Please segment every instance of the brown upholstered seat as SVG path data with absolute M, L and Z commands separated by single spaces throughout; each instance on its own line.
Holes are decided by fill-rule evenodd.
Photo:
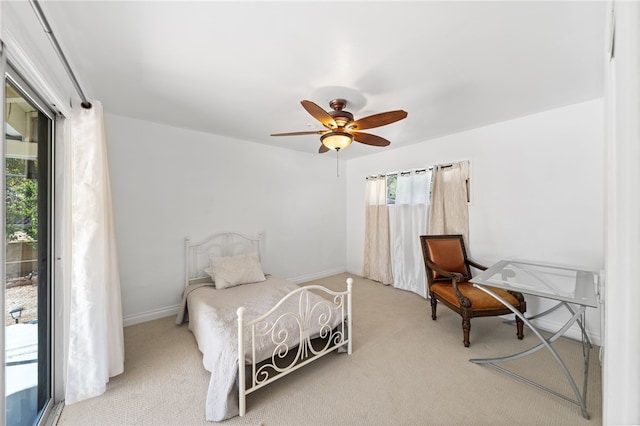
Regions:
M 465 347 L 469 347 L 470 322 L 471 318 L 476 317 L 505 315 L 513 312 L 497 300 L 468 282 L 471 278 L 470 266 L 480 270 L 486 270 L 484 266 L 478 264 L 467 257 L 462 235 L 427 235 L 420 236 L 428 283 L 428 293 L 431 299 L 432 319 L 436 321 L 436 310 L 438 300 L 462 316 L 463 342 Z M 503 298 L 522 313 L 526 312 L 526 303 L 521 293 L 492 288 L 492 290 Z M 517 335 L 518 339 L 523 339 L 523 321 L 516 316 Z

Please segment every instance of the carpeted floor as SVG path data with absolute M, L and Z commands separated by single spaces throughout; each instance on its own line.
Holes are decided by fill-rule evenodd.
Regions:
M 247 415 L 221 422 L 226 425 L 596 425 L 602 424 L 601 395 L 601 370 L 598 359 L 598 348 L 592 348 L 586 404 L 592 420 L 584 420 L 577 405 L 514 379 L 491 368 L 470 363 L 468 359 L 505 355 L 526 349 L 538 343 L 534 335 L 525 328 L 525 340 L 517 341 L 514 326 L 504 324 L 500 318 L 477 318 L 472 321 L 471 348 L 463 348 L 460 316 L 440 305 L 437 321 L 431 321 L 429 303 L 417 295 L 354 276 L 353 314 L 354 350 L 352 355 L 331 354 L 250 395 L 247 400 Z M 205 398 L 210 374 L 202 367 L 202 357 L 186 325 L 176 326 L 173 316 L 125 328 L 126 361 L 124 374 L 111 379 L 106 393 L 100 397 L 64 407 L 57 425 L 205 425 Z M 510 363 L 508 367 L 566 395 L 572 395 L 569 384 L 547 350 Z M 554 344 L 582 389 L 582 349 L 578 342 L 563 338 Z M 346 273 L 312 282 L 336 289 L 345 288 Z

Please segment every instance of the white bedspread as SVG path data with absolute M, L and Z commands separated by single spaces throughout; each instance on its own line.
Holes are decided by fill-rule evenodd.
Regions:
M 188 310 L 189 328 L 195 335 L 199 349 L 203 354 L 203 366 L 212 373 L 206 400 L 206 420 L 211 421 L 220 421 L 238 415 L 238 387 L 237 318 L 236 309 L 241 306 L 246 307 L 245 322 L 250 321 L 265 313 L 279 302 L 285 295 L 300 287 L 290 282 L 279 278 L 269 277 L 264 282 L 242 285 L 232 288 L 216 290 L 211 283 L 192 284 L 185 289 L 181 308 L 176 321 L 179 325 L 184 321 Z M 274 345 L 263 340 L 256 345 L 258 361 L 271 357 Z M 293 297 L 279 309 L 279 312 L 290 312 L 299 313 L 299 297 Z M 294 332 L 290 333 L 296 340 L 298 326 L 296 320 L 284 326 Z M 340 320 L 339 315 L 332 315 L 333 319 L 332 327 L 337 326 Z M 319 325 L 315 331 L 313 326 L 310 331 L 312 335 L 318 333 Z M 290 342 L 290 346 L 297 345 L 298 341 Z M 249 360 L 249 354 L 244 353 L 245 360 Z M 249 341 L 245 339 L 245 348 Z M 315 298 L 321 297 L 310 293 Z

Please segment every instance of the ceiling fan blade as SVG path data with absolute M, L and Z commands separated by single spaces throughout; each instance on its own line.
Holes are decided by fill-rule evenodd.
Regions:
M 371 134 L 359 132 L 353 132 L 354 140 L 361 143 L 373 146 L 378 146 L 382 147 L 390 145 L 390 141 L 381 137 Z
M 321 145 L 318 152 L 321 153 L 321 154 L 329 151 L 329 147 L 328 149 L 324 144 L 321 144 Z
M 301 103 L 307 112 L 319 121 L 326 127 L 330 129 L 333 129 L 337 127 L 337 124 L 331 115 L 319 106 L 311 101 L 306 100 L 302 100 Z
M 320 135 L 325 133 L 327 132 L 322 130 L 319 130 L 315 131 L 305 131 L 297 132 L 281 133 L 271 134 L 271 136 L 286 136 L 305 135 L 313 135 L 311 134 Z
M 348 129 L 353 130 L 361 130 L 373 128 L 378 127 L 392 123 L 403 119 L 407 117 L 408 113 L 403 110 L 396 110 L 377 114 L 365 117 L 355 121 L 348 126 Z

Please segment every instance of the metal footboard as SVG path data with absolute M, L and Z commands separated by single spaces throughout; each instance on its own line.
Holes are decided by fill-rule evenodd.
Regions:
M 240 307 L 237 311 L 238 319 L 239 413 L 242 417 L 246 411 L 246 395 L 251 393 L 313 361 L 332 351 L 346 348 L 348 354 L 352 354 L 352 278 L 348 278 L 346 291 L 336 292 L 318 285 L 304 286 L 289 293 L 270 310 L 254 320 L 245 322 L 245 307 Z M 274 348 L 266 359 L 257 359 L 257 343 L 264 344 L 265 338 Z M 281 313 L 281 306 L 297 297 L 297 311 Z M 322 295 L 322 300 L 312 300 L 313 293 Z M 245 353 L 248 349 L 249 363 L 245 364 Z

